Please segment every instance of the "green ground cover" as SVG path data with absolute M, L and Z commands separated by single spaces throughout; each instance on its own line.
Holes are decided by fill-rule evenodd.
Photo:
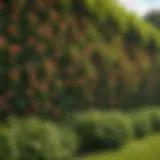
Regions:
M 123 149 L 121 151 L 115 152 L 107 152 L 96 154 L 92 154 L 85 157 L 84 160 L 128 160 L 126 159 L 135 160 L 156 160 L 160 159 L 160 135 L 155 135 L 148 138 L 144 139 L 143 139 L 140 141 L 136 141 L 129 144 Z

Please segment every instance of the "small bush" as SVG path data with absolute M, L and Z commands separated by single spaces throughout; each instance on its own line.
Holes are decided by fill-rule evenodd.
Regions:
M 19 160 L 19 152 L 17 144 L 18 134 L 17 129 L 13 129 L 15 130 L 2 126 L 0 126 L 0 159 L 3 160 Z
M 63 145 L 63 153 L 65 153 L 65 157 L 69 157 L 69 159 L 67 160 L 71 160 L 71 158 L 73 155 L 74 157 L 77 152 L 78 146 L 79 148 L 78 137 L 75 133 L 69 126 L 65 127 L 64 126 L 60 128 L 61 132 L 62 141 Z
M 19 139 L 18 144 L 19 142 L 20 155 L 20 159 L 30 160 L 30 157 L 35 160 L 42 159 L 48 160 L 51 159 L 58 159 L 56 160 L 62 159 L 63 155 L 64 156 L 62 144 L 61 139 L 61 133 L 58 129 L 57 127 L 50 123 L 49 122 L 45 123 L 37 119 L 26 119 L 21 122 Z
M 71 130 L 63 129 L 58 127 L 54 124 L 51 122 L 40 120 L 36 118 L 28 118 L 24 119 L 10 119 L 8 125 L 4 127 L 0 127 L 0 141 L 1 139 L 0 158 L 2 160 L 23 160 L 28 160 L 32 159 L 37 160 L 71 160 L 73 157 L 73 153 L 75 150 L 76 144 L 75 146 L 76 140 L 74 134 Z
M 129 118 L 119 113 L 106 113 L 90 112 L 90 113 L 83 115 L 78 115 L 75 117 L 73 125 L 76 131 L 80 138 L 81 146 L 80 145 L 81 150 L 96 150 L 104 148 L 116 148 L 121 146 L 129 140 L 132 136 L 132 127 Z
M 142 138 L 147 135 L 151 133 L 152 131 L 152 126 L 149 114 L 147 112 L 143 111 L 140 111 L 136 113 L 131 116 L 133 121 L 133 124 L 134 134 L 136 138 Z
M 99 142 L 101 142 L 101 138 L 99 133 L 104 129 L 100 127 L 102 126 L 99 124 L 101 123 L 100 119 L 100 115 L 96 115 L 96 113 L 89 113 L 86 115 L 81 115 L 83 114 L 76 115 L 73 119 L 73 127 L 76 131 L 79 137 L 80 141 L 80 149 L 85 150 L 90 150 L 97 149 L 97 147 L 101 147 L 103 145 Z
M 104 140 L 106 147 L 111 148 L 115 148 L 123 146 L 126 143 L 130 140 L 132 139 L 133 134 L 132 125 L 130 120 L 129 117 L 123 114 L 119 113 L 110 113 L 106 114 L 102 123 L 103 123 L 105 131 L 104 133 L 105 141 Z
M 147 109 L 146 111 L 150 119 L 152 130 L 152 131 L 157 132 L 159 132 L 160 130 L 160 109 L 155 109 L 157 108 L 153 109 Z

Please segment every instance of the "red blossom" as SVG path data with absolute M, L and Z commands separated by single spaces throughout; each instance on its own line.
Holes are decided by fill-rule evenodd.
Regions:
M 54 118 L 57 118 L 61 116 L 62 114 L 62 110 L 59 108 L 54 108 L 53 110 L 53 114 Z
M 30 45 L 34 45 L 36 41 L 34 37 L 33 38 L 32 36 L 28 38 L 28 44 Z
M 45 106 L 48 110 L 49 109 L 52 108 L 52 104 L 49 102 L 47 102 Z
M 21 51 L 21 47 L 20 46 L 16 44 L 12 44 L 11 46 L 10 44 L 9 50 L 10 54 L 14 55 L 15 54 L 19 53 Z
M 11 71 L 10 71 L 9 75 L 10 79 L 14 80 L 18 80 L 20 76 L 20 72 L 18 70 L 14 69 Z
M 53 36 L 53 32 L 49 31 L 47 33 L 46 31 L 46 35 L 48 38 L 52 38 Z
M 0 96 L 0 104 L 4 104 L 5 101 L 4 96 Z
M 39 53 L 43 53 L 45 51 L 46 47 L 44 43 L 39 43 L 37 46 L 37 50 Z
M 58 20 L 59 16 L 58 12 L 54 11 L 52 11 L 51 16 L 52 20 Z
M 3 37 L 0 37 L 0 47 L 4 45 L 5 41 Z
M 72 67 L 68 67 L 66 70 L 66 72 L 70 75 L 74 74 L 75 73 L 75 69 Z
M 65 31 L 67 28 L 67 24 L 64 22 L 60 22 L 59 26 L 62 31 Z
M 0 11 L 4 9 L 4 2 L 1 0 L 0 3 Z
M 9 26 L 8 28 L 8 32 L 12 34 L 14 34 L 16 32 L 16 28 L 13 26 Z

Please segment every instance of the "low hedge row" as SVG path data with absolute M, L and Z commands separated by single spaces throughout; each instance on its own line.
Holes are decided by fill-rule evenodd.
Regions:
M 57 126 L 51 122 L 49 122 L 35 118 L 30 118 L 18 120 L 19 119 L 15 119 L 11 118 L 7 123 L 8 124 L 2 125 L 0 127 L 0 159 L 3 160 L 58 160 L 72 160 L 73 156 L 74 151 L 75 152 L 77 144 L 77 139 L 75 136 L 74 132 L 71 131 L 71 129 Z
M 112 149 L 119 148 L 123 146 L 131 140 L 135 139 L 136 138 L 141 138 L 151 133 L 160 131 L 160 109 L 145 109 L 138 111 L 130 113 L 115 112 L 99 112 L 95 111 L 84 114 L 78 114 L 74 116 L 72 121 L 72 125 L 74 129 L 78 135 L 80 139 L 80 151 L 84 152 L 102 149 L 107 149 L 105 148 Z
M 139 138 L 144 137 L 144 136 L 153 132 L 159 132 L 160 130 L 160 109 L 144 109 L 146 110 L 141 110 L 136 113 L 132 114 L 132 115 L 133 129 L 135 137 Z
M 7 122 L 0 125 L 0 160 L 28 160 L 32 159 L 37 160 L 70 160 L 74 159 L 75 155 L 81 151 L 82 152 L 93 151 L 101 149 L 111 149 L 118 148 L 123 146 L 131 140 L 135 138 L 140 138 L 145 136 L 151 133 L 160 131 L 160 109 L 146 109 L 131 113 L 124 113 L 116 111 L 112 112 L 106 112 L 90 111 L 84 114 L 80 113 L 76 114 L 69 118 L 69 121 L 65 120 L 65 124 L 56 124 L 52 122 L 44 120 L 39 119 L 34 117 L 17 119 L 19 118 L 10 118 Z

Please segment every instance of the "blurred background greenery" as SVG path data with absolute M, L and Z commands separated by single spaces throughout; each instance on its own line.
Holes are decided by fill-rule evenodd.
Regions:
M 0 142 L 1 146 L 0 159 L 9 160 L 37 160 L 70 160 L 76 155 L 84 152 L 108 148 L 110 149 L 122 147 L 131 140 L 135 138 L 141 138 L 154 132 L 159 132 L 160 128 L 160 113 L 159 109 L 160 103 L 160 78 L 159 74 L 160 64 L 160 32 L 159 11 L 150 12 L 141 18 L 128 11 L 115 0 L 16 0 L 0 0 L 0 118 L 1 122 L 0 131 Z

